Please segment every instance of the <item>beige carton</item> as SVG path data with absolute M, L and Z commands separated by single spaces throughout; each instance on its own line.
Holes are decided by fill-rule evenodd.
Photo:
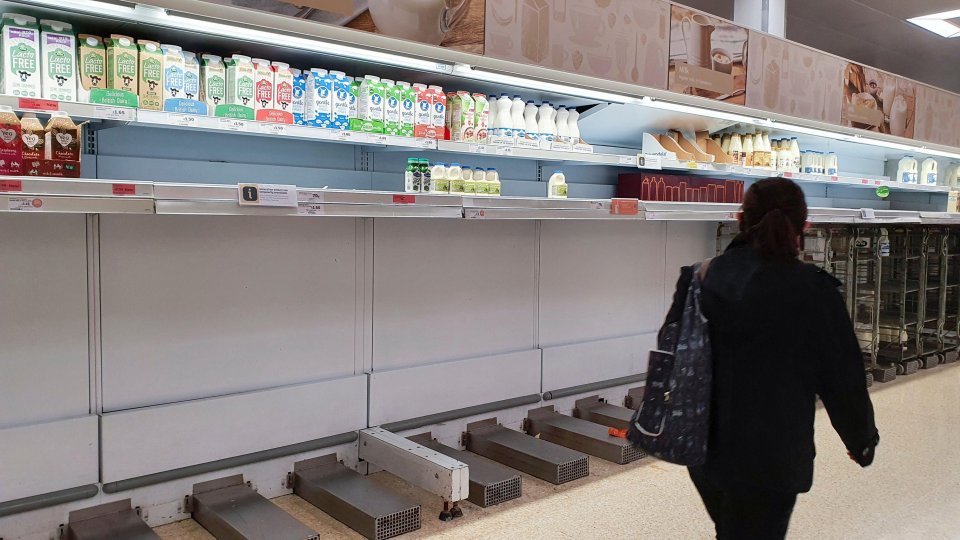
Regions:
M 158 42 L 146 40 L 138 40 L 139 56 L 139 108 L 151 110 L 163 110 L 163 105 L 163 71 L 162 67 L 163 59 L 163 53 Z
M 102 37 L 82 33 L 78 38 L 78 58 L 79 68 L 78 101 L 89 102 L 92 88 L 106 89 L 106 53 Z
M 139 67 L 137 46 L 132 37 L 114 34 L 107 41 L 106 46 L 107 68 L 107 85 L 108 89 L 120 90 L 138 94 L 138 75 Z

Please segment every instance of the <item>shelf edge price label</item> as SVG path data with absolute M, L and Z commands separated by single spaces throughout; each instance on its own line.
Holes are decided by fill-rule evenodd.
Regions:
M 639 154 L 637 157 L 637 165 L 639 168 L 643 168 L 655 170 L 662 170 L 662 156 L 656 155 Z
M 416 144 L 417 147 L 425 149 L 437 149 L 437 143 L 435 139 L 418 138 Z
M 863 219 L 872 220 L 876 218 L 875 210 L 871 208 L 861 208 L 861 216 Z
M 247 131 L 247 121 L 242 119 L 226 118 L 220 118 L 220 127 L 227 130 L 234 131 Z
M 8 210 L 13 211 L 37 211 L 42 209 L 43 205 L 43 201 L 41 198 L 25 197 L 11 197 L 8 202 Z
M 478 208 L 465 208 L 464 211 L 464 217 L 468 219 L 477 219 L 485 217 L 485 210 Z
M 122 107 L 102 106 L 97 106 L 95 110 L 98 116 L 110 120 L 133 121 L 135 114 L 134 109 Z
M 113 183 L 112 186 L 112 194 L 115 196 L 131 196 L 136 195 L 136 185 L 128 183 Z
M 31 98 L 19 98 L 18 103 L 18 108 L 39 111 L 59 111 L 59 102 L 54 100 Z
M 639 199 L 634 199 L 616 198 L 611 200 L 611 204 L 610 211 L 611 215 L 622 215 L 635 216 L 639 214 Z
M 240 206 L 288 207 L 295 208 L 298 206 L 298 200 L 297 189 L 295 185 L 264 184 L 238 184 L 238 201 Z
M 618 164 L 621 165 L 630 166 L 635 164 L 639 162 L 639 157 L 637 157 L 626 155 L 622 155 L 618 157 Z M 637 160 L 635 163 L 635 159 Z
M 514 156 L 514 148 L 506 146 L 497 147 L 496 152 L 497 155 L 510 156 Z
M 287 135 L 287 125 L 279 123 L 262 123 L 261 126 L 261 132 L 272 135 L 283 136 Z
M 389 136 L 384 134 L 372 134 L 370 143 L 380 145 L 388 145 Z
M 22 191 L 22 180 L 6 180 L 0 179 L 0 192 L 18 192 Z
M 393 195 L 392 199 L 394 204 L 416 204 L 416 195 Z
M 469 148 L 471 153 L 482 154 L 487 154 L 487 146 L 484 144 L 471 144 Z
M 199 119 L 197 115 L 187 114 L 170 114 L 170 119 L 172 124 L 179 126 L 186 127 L 197 127 L 199 123 Z
M 298 215 L 305 216 L 313 216 L 324 215 L 324 205 L 321 203 L 309 203 L 307 204 L 303 204 L 298 206 Z

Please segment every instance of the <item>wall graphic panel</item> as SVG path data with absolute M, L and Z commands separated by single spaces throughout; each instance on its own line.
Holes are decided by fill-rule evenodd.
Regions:
M 848 63 L 844 69 L 843 86 L 843 93 L 842 125 L 913 139 L 915 128 L 915 120 L 917 83 L 879 70 L 854 63 Z
M 938 89 L 923 85 L 917 85 L 917 110 L 915 136 L 916 139 L 928 142 L 960 147 L 960 96 Z
M 675 92 L 705 97 L 741 105 L 745 104 L 748 44 L 749 34 L 748 30 L 721 19 L 678 5 L 673 5 L 671 15 L 669 73 L 669 89 Z

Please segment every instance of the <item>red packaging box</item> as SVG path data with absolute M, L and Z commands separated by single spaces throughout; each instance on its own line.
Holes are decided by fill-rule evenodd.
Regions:
M 673 175 L 649 172 L 640 173 L 620 174 L 617 192 L 617 198 L 635 198 L 646 201 L 687 202 L 726 203 L 737 204 L 742 203 L 745 182 L 737 180 L 726 180 L 695 176 Z

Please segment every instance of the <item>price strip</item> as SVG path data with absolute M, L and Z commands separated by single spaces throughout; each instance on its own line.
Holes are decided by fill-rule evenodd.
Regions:
M 610 214 L 615 215 L 635 216 L 639 214 L 639 199 L 630 199 L 616 198 L 611 200 Z
M 298 206 L 298 215 L 305 216 L 313 216 L 324 215 L 324 205 L 316 203 L 310 203 L 308 204 L 303 204 Z
M 220 118 L 220 128 L 232 131 L 246 131 L 248 126 L 247 121 L 242 119 L 226 118 Z
M 238 201 L 241 206 L 288 207 L 298 207 L 297 189 L 295 185 L 261 184 L 238 184 Z
M 469 148 L 471 153 L 482 154 L 487 154 L 487 146 L 484 144 L 471 144 Z
M 514 156 L 514 147 L 503 146 L 501 147 L 497 147 L 496 151 L 496 155 L 509 156 Z
M 96 106 L 95 111 L 98 117 L 109 120 L 128 121 L 135 121 L 135 110 L 131 108 L 104 106 Z
M 416 195 L 393 195 L 392 199 L 394 204 L 416 204 Z
M 626 155 L 622 155 L 618 157 L 618 163 L 621 165 L 630 166 L 638 164 L 639 157 L 637 157 Z
M 641 154 L 637 156 L 637 167 L 642 168 L 657 170 L 662 170 L 662 156 Z
M 39 99 L 33 98 L 19 98 L 18 103 L 18 108 L 39 111 L 59 111 L 59 102 L 54 100 Z
M 794 173 L 792 172 L 783 172 L 782 175 L 785 178 L 792 178 L 794 177 Z
M 22 186 L 22 180 L 4 180 L 0 179 L 0 192 L 18 192 L 23 191 Z
M 115 196 L 129 196 L 136 195 L 136 185 L 127 183 L 113 183 L 112 186 L 112 194 Z
M 179 126 L 196 128 L 199 124 L 199 118 L 197 115 L 187 114 L 169 114 L 170 123 Z
M 8 210 L 13 211 L 37 211 L 42 209 L 43 205 L 43 200 L 39 198 L 25 197 L 11 197 L 8 202 Z
M 389 140 L 389 136 L 384 134 L 374 134 L 370 136 L 372 144 L 383 145 L 387 145 Z
M 286 124 L 274 123 L 261 123 L 261 132 L 267 134 L 280 136 L 284 136 L 288 133 Z
M 436 140 L 432 139 L 422 138 L 417 138 L 416 147 L 424 149 L 437 149 L 437 144 Z

